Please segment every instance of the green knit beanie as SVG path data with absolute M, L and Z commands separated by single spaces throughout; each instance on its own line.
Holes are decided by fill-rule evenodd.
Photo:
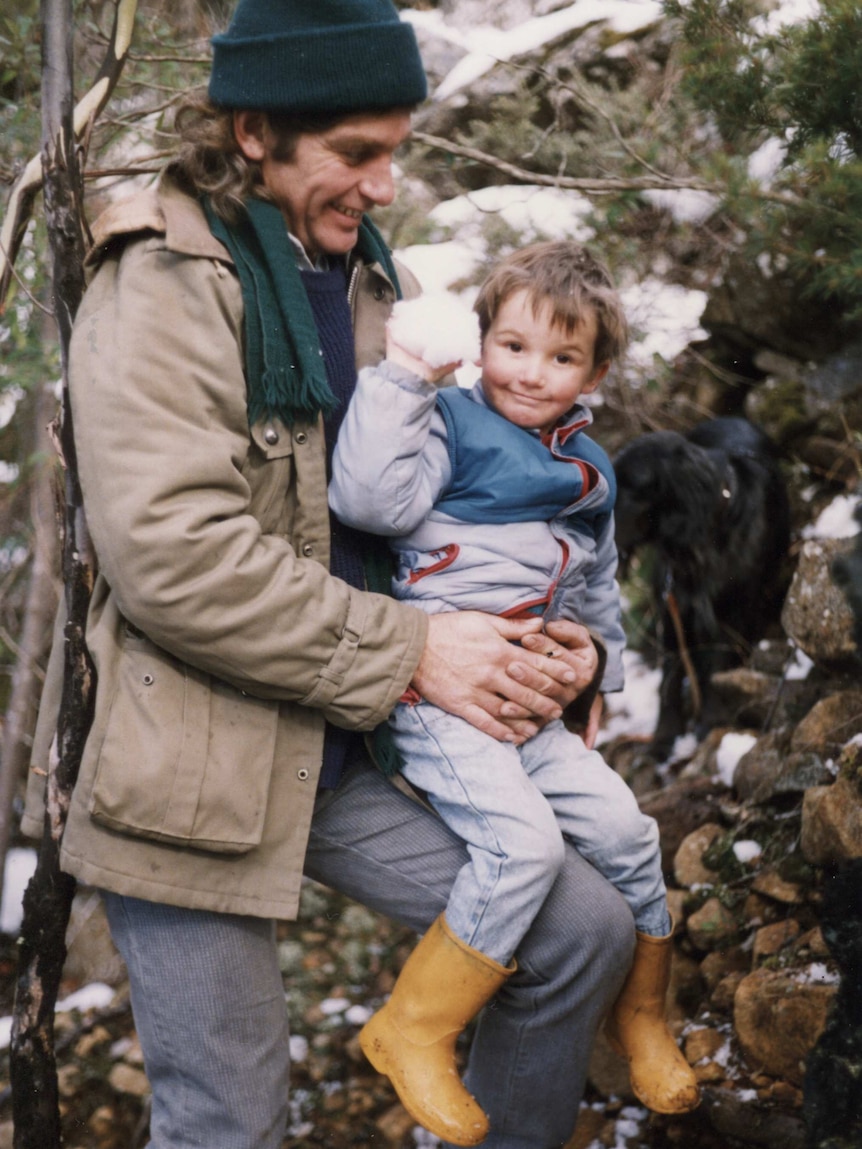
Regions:
M 227 31 L 213 37 L 213 64 L 208 93 L 212 102 L 223 107 L 290 112 L 324 111 L 345 112 L 405 107 L 420 103 L 427 95 L 426 77 L 412 26 L 401 21 L 391 0 L 240 0 Z

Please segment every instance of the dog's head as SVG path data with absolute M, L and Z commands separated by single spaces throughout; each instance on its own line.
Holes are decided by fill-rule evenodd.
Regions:
M 622 449 L 613 462 L 617 480 L 617 499 L 615 508 L 616 542 L 621 560 L 624 564 L 639 546 L 652 543 L 669 550 L 696 545 L 707 526 L 716 488 L 720 481 L 716 466 L 707 451 L 675 432 L 659 431 L 640 436 Z

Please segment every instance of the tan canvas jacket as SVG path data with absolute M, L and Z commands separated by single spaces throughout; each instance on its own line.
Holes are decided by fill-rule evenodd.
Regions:
M 71 806 L 62 851 L 62 867 L 86 883 L 154 901 L 269 917 L 294 916 L 322 752 L 324 721 L 366 731 L 384 719 L 409 682 L 424 646 L 427 616 L 384 596 L 359 592 L 328 575 L 329 537 L 322 425 L 264 423 L 248 428 L 243 368 L 241 291 L 227 252 L 211 235 L 198 203 L 165 181 L 159 188 L 112 208 L 96 225 L 91 280 L 77 319 L 70 356 L 70 386 L 85 510 L 100 564 L 86 634 L 98 675 L 95 716 Z M 384 324 L 395 294 L 381 267 L 356 267 L 352 298 L 358 367 L 384 357 Z M 58 629 L 36 735 L 24 831 L 41 834 L 44 777 L 58 709 L 62 635 Z M 401 284 L 409 295 L 417 289 L 406 271 Z

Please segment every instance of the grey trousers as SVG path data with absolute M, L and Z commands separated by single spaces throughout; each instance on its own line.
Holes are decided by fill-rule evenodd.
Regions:
M 105 894 L 112 934 L 128 966 L 134 1015 L 153 1092 L 150 1149 L 280 1149 L 288 1115 L 288 1028 L 272 922 L 184 909 Z M 465 1081 L 489 1116 L 492 1130 L 482 1149 L 557 1149 L 572 1135 L 583 1091 L 590 1049 L 601 1017 L 615 999 L 630 964 L 634 941 L 633 918 L 621 895 L 568 845 L 564 867 L 516 955 L 519 968 L 478 1022 Z M 317 803 L 305 866 L 308 876 L 422 932 L 444 909 L 456 875 L 468 858 L 464 847 L 437 817 L 404 796 L 371 769 L 359 768 Z

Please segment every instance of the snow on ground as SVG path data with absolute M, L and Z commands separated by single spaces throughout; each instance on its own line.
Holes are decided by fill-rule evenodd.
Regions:
M 855 495 L 839 495 L 823 509 L 816 519 L 802 530 L 802 537 L 806 539 L 839 539 L 852 537 L 860 532 L 860 525 L 854 516 L 856 511 L 862 504 L 862 497 Z
M 101 982 L 94 982 L 83 987 L 63 1000 L 57 1001 L 54 1012 L 67 1012 L 78 1011 L 83 1013 L 91 1009 L 104 1009 L 111 1005 L 116 991 L 111 987 Z M 12 1016 L 0 1018 L 0 1049 L 9 1047 L 11 1036 Z
M 620 736 L 649 736 L 653 733 L 658 717 L 658 692 L 662 671 L 647 666 L 640 655 L 631 649 L 623 652 L 625 683 L 623 691 L 605 695 L 605 722 L 597 740 L 598 747 Z
M 35 849 L 13 848 L 7 852 L 2 893 L 0 904 L 0 932 L 7 935 L 16 935 L 20 929 L 22 913 L 22 897 L 36 866 L 37 855 Z
M 728 787 L 733 787 L 733 777 L 737 766 L 742 756 L 749 751 L 758 739 L 753 735 L 745 733 L 729 732 L 722 739 L 719 745 L 716 756 L 716 762 L 719 779 Z

